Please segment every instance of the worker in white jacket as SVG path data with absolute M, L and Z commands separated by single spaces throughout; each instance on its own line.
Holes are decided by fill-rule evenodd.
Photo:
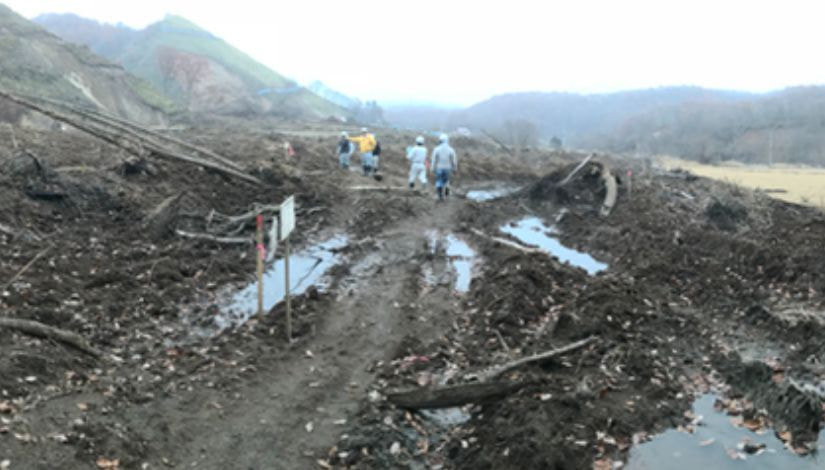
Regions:
M 420 180 L 422 187 L 426 188 L 427 182 L 427 154 L 428 152 L 425 146 L 425 141 L 423 136 L 417 136 L 414 147 L 409 147 L 407 151 L 407 158 L 410 162 L 409 185 L 410 189 L 414 189 L 416 179 Z
M 458 168 L 456 152 L 449 144 L 447 134 L 441 134 L 439 138 L 439 145 L 433 150 L 431 158 L 431 171 L 435 172 L 436 182 L 436 188 L 439 200 L 443 200 L 445 191 L 448 186 L 450 180 L 451 174 L 457 172 Z

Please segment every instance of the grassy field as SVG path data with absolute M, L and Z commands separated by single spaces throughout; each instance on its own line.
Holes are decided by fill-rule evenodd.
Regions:
M 667 168 L 681 168 L 698 175 L 730 182 L 745 187 L 766 190 L 783 190 L 787 192 L 770 192 L 770 195 L 785 200 L 825 208 L 825 169 L 783 165 L 775 165 L 770 167 L 762 165 L 747 165 L 735 162 L 729 162 L 718 165 L 709 165 L 668 157 L 663 157 L 658 160 L 661 165 Z

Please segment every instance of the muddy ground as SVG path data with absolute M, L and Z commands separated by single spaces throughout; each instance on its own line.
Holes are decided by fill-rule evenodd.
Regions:
M 695 396 L 712 389 L 730 398 L 745 398 L 798 454 L 808 454 L 822 423 L 822 397 L 798 384 L 815 384 L 825 375 L 822 318 L 824 215 L 813 209 L 781 202 L 728 185 L 601 156 L 563 187 L 559 185 L 582 155 L 536 152 L 515 160 L 490 142 L 466 138 L 455 143 L 463 162 L 451 199 L 439 204 L 430 192 L 407 191 L 403 149 L 414 136 L 393 131 L 378 133 L 384 148 L 380 182 L 338 169 L 333 153 L 336 129 L 203 124 L 178 135 L 228 156 L 265 182 L 259 187 L 190 165 L 149 157 L 138 163 L 110 147 L 80 135 L 16 130 L 17 146 L 0 149 L 0 222 L 15 234 L 1 234 L 0 280 L 4 285 L 33 260 L 29 267 L 1 290 L 2 316 L 35 320 L 82 335 L 104 355 L 97 359 L 64 344 L 0 329 L 0 460 L 10 468 L 559 468 L 616 468 L 646 436 L 690 422 L 685 413 Z M 298 250 L 338 234 L 349 238 L 323 289 L 311 289 L 294 299 L 294 342 L 286 342 L 284 305 L 215 336 L 196 335 L 223 308 L 218 293 L 251 283 L 255 256 L 253 244 L 229 245 L 183 239 L 170 230 L 205 231 L 211 214 L 238 215 L 260 204 L 278 203 L 292 193 L 298 200 L 298 229 L 291 243 Z M 503 393 L 443 413 L 396 407 L 387 398 L 391 393 L 471 383 L 474 372 L 591 337 L 587 346 L 544 362 L 516 368 L 495 379 Z M 517 241 L 498 228 L 530 215 L 556 227 L 560 240 L 610 265 L 595 276 L 544 254 L 516 249 L 489 237 Z M 605 189 L 596 174 L 602 164 L 622 175 L 633 168 L 632 195 L 623 177 L 615 210 L 607 217 L 598 215 Z M 469 292 L 456 290 L 450 234 L 476 250 Z M 180 209 L 169 231 L 157 235 L 147 226 L 149 213 L 164 199 L 181 193 Z M 509 196 L 482 203 L 461 197 L 467 190 L 495 184 L 522 188 Z M 289 140 L 297 156 L 284 157 L 283 142 Z M 236 235 L 251 238 L 255 228 L 248 223 Z

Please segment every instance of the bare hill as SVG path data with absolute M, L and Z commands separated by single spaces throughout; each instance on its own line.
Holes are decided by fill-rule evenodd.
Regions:
M 122 25 L 107 25 L 73 15 L 47 14 L 34 20 L 66 40 L 84 44 L 138 76 L 147 80 L 191 111 L 224 114 L 269 114 L 287 117 L 311 118 L 344 117 L 347 111 L 272 70 L 216 36 L 181 17 L 170 16 L 141 30 L 135 30 Z
M 122 117 L 146 123 L 161 123 L 172 105 L 147 83 L 132 76 L 121 67 L 94 54 L 86 48 L 65 42 L 44 29 L 20 16 L 4 5 L 0 5 L 0 88 L 20 94 L 62 100 L 101 110 Z M 0 120 L 16 121 L 26 114 L 21 110 L 3 101 L 0 105 Z

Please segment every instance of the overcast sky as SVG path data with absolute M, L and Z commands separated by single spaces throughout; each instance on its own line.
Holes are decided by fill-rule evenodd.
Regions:
M 553 91 L 600 92 L 668 85 L 688 85 L 764 92 L 793 85 L 825 83 L 825 26 L 825 2 L 792 0 L 767 1 L 709 0 L 572 0 L 550 1 L 511 0 L 494 2 L 445 0 L 389 1 L 326 1 L 308 0 L 264 1 L 147 0 L 125 1 L 76 0 L 0 0 L 27 18 L 48 12 L 71 12 L 94 19 L 141 28 L 171 13 L 184 16 L 279 72 L 303 83 L 318 79 L 343 92 L 362 98 L 385 102 L 412 101 L 467 105 L 500 93 L 515 91 Z

